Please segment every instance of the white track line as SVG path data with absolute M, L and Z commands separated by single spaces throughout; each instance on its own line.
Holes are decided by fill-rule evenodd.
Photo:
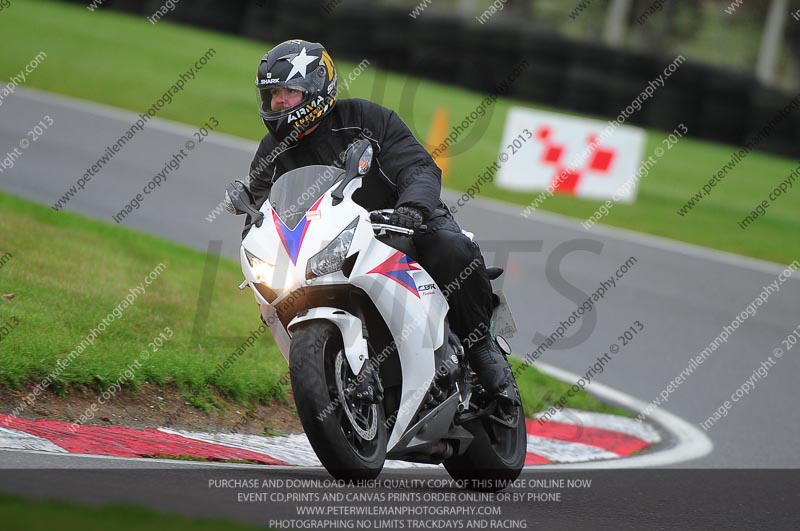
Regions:
M 537 465 L 537 468 L 577 467 L 582 468 L 629 468 L 667 465 L 698 458 L 708 454 L 713 447 L 711 440 L 689 423 L 659 408 L 650 417 L 670 431 L 677 441 L 677 445 L 666 450 L 614 461 L 575 465 Z M 776 273 L 784 270 L 782 265 L 723 252 L 614 227 L 598 226 L 592 230 L 605 236 L 739 267 L 763 272 Z M 15 96 L 19 97 L 56 104 L 131 124 L 139 118 L 137 113 L 29 88 L 18 88 Z M 648 404 L 597 382 L 592 385 L 592 393 L 635 411 L 643 411 Z M 208 141 L 250 153 L 254 153 L 257 143 L 219 133 L 214 133 L 208 137 Z M 484 208 L 506 216 L 517 218 L 521 206 L 485 198 L 476 198 L 470 201 Z M 581 226 L 579 220 L 555 214 L 536 211 L 529 218 L 556 226 L 575 229 Z M 146 126 L 184 136 L 192 135 L 195 128 L 187 125 L 158 118 L 151 118 Z M 574 381 L 579 376 L 548 365 L 537 362 L 537 367 L 546 373 L 566 381 Z
M 51 453 L 67 453 L 67 451 L 49 440 L 19 430 L 6 428 L 0 428 L 0 449 L 35 450 L 45 451 Z
M 620 456 L 614 453 L 595 446 L 580 443 L 547 438 L 533 435 L 527 435 L 527 451 L 546 458 L 556 463 L 578 463 L 590 461 L 612 459 L 620 459 Z M 530 465 L 529 468 L 537 468 L 544 465 Z
M 272 437 L 242 434 L 222 434 L 202 433 L 176 430 L 165 428 L 159 428 L 159 431 L 215 444 L 224 445 L 257 452 L 265 454 L 293 465 L 305 467 L 321 467 L 321 464 L 305 434 L 290 435 L 285 437 Z M 386 460 L 384 467 L 388 469 L 399 468 L 436 468 L 441 465 L 435 465 L 393 460 Z
M 616 460 L 579 464 L 539 465 L 534 468 L 545 470 L 567 468 L 590 469 L 614 469 L 656 467 L 670 465 L 700 458 L 710 453 L 713 448 L 713 443 L 705 434 L 689 423 L 663 409 L 656 409 L 650 414 L 650 418 L 669 432 L 676 444 L 662 450 L 657 450 L 634 456 Z M 634 412 L 643 411 L 649 405 L 645 402 L 598 382 L 593 382 L 588 391 L 599 398 L 611 402 Z M 538 361 L 534 366 L 542 372 L 564 381 L 576 381 L 580 376 L 564 370 Z
M 550 421 L 577 425 L 587 427 L 598 428 L 626 434 L 652 444 L 661 443 L 661 438 L 657 431 L 649 424 L 625 417 L 609 414 L 584 411 L 567 408 L 547 417 L 545 421 Z M 545 413 L 538 413 L 536 417 L 541 417 Z
M 30 88 L 17 88 L 15 94 L 5 101 L 13 101 L 14 97 L 52 104 L 117 121 L 124 125 L 126 129 L 139 119 L 139 114 L 131 111 L 71 97 Z M 150 117 L 146 124 L 144 129 L 153 129 L 177 135 L 182 138 L 191 137 L 196 131 L 198 127 L 157 117 Z M 223 133 L 211 132 L 205 140 L 216 144 L 245 152 L 251 155 L 255 153 L 259 143 Z
M 593 233 L 620 241 L 624 241 L 680 254 L 696 258 L 717 262 L 736 267 L 772 274 L 777 274 L 785 269 L 787 265 L 744 256 L 671 239 L 608 225 L 596 225 L 587 231 L 581 225 L 582 220 L 555 213 L 538 210 L 529 215 L 528 221 L 545 223 L 556 227 L 579 230 L 586 237 L 590 237 Z M 482 208 L 517 219 L 526 220 L 518 213 L 524 210 L 524 206 L 485 197 L 477 197 L 470 200 L 469 204 L 475 203 Z M 462 191 L 446 190 L 455 198 L 461 195 Z
M 598 224 L 589 231 L 583 230 L 579 219 L 537 210 L 527 219 L 564 228 L 580 230 L 588 236 L 594 232 L 606 237 L 734 266 L 772 274 L 776 274 L 785 269 L 784 265 L 707 248 L 691 244 L 621 228 Z M 30 88 L 19 87 L 13 97 L 18 97 L 55 104 L 123 122 L 128 125 L 138 120 L 138 114 L 130 111 Z M 516 219 L 524 219 L 519 214 L 525 207 L 520 205 L 482 197 L 475 197 L 470 204 Z M 207 137 L 207 141 L 242 151 L 250 155 L 254 154 L 258 143 L 223 133 L 213 132 Z M 195 131 L 196 127 L 160 118 L 151 118 L 147 123 L 146 127 L 176 134 L 184 138 L 192 135 Z M 456 197 L 463 192 L 453 190 L 445 190 L 445 195 Z
M 163 467 L 155 466 L 161 464 L 176 467 L 218 467 L 227 468 L 232 467 L 264 470 L 268 466 L 270 470 L 296 471 L 299 467 L 280 465 L 256 465 L 244 463 L 234 463 L 206 461 L 186 461 L 175 459 L 149 458 L 139 457 L 124 457 L 92 454 L 70 453 L 58 453 L 59 458 L 83 458 L 103 460 L 120 463 L 119 467 L 113 464 L 103 465 L 104 469 L 112 468 L 127 469 L 133 469 L 120 464 L 129 461 L 133 461 L 154 466 L 134 468 L 138 470 L 152 469 L 159 470 L 170 467 Z M 28 450 L 0 448 L 0 456 L 4 451 L 19 453 L 49 456 L 53 456 L 53 452 L 40 450 Z M 14 463 L 9 466 L 4 462 L 0 460 L 0 469 L 12 469 L 19 470 L 20 466 Z M 39 466 L 29 466 L 28 469 L 56 469 L 51 463 L 46 463 Z M 84 467 L 72 465 L 62 467 L 69 469 L 89 469 L 102 467 Z

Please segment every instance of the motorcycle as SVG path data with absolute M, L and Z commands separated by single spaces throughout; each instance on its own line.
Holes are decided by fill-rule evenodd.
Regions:
M 277 179 L 259 211 L 241 181 L 233 181 L 226 190 L 226 206 L 236 214 L 249 214 L 252 223 L 239 251 L 244 280 L 239 289 L 252 288 L 263 322 L 268 326 L 290 368 L 290 380 L 297 412 L 310 443 L 327 472 L 338 479 L 361 480 L 377 478 L 387 458 L 422 463 L 443 464 L 452 478 L 464 481 L 464 487 L 480 490 L 498 490 L 518 477 L 526 456 L 526 423 L 516 382 L 508 387 L 509 400 L 487 395 L 470 366 L 461 341 L 448 327 L 446 295 L 415 259 L 411 230 L 389 224 L 389 210 L 369 212 L 351 199 L 371 167 L 373 151 L 369 142 L 360 138 L 349 147 L 342 167 L 317 165 L 294 169 Z M 491 331 L 516 331 L 501 293 L 497 292 Z M 506 356 L 511 352 L 504 337 L 492 334 Z M 490 278 L 497 278 L 503 271 L 499 268 L 489 268 Z

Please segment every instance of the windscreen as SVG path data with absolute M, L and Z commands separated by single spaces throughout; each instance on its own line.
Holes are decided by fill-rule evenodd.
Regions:
M 332 166 L 315 165 L 303 167 L 287 172 L 277 179 L 271 190 L 269 200 L 272 207 L 286 226 L 291 230 L 295 228 L 307 210 L 335 183 L 343 176 L 345 170 Z

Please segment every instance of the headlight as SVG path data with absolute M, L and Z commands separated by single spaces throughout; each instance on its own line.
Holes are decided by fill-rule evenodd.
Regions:
M 245 254 L 257 281 L 261 283 L 269 284 L 274 276 L 275 265 L 265 261 L 257 257 L 245 249 Z
M 335 272 L 341 270 L 342 264 L 348 253 L 359 219 L 360 218 L 356 218 L 335 238 L 321 251 L 312 257 L 308 262 L 306 274 L 306 279 L 310 279 Z
M 245 249 L 245 255 L 253 271 L 256 280 L 255 287 L 265 300 L 271 304 L 278 296 L 270 286 L 274 278 L 275 266 L 257 257 Z

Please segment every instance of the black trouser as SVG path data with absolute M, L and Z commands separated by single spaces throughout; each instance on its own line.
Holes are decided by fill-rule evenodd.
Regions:
M 446 296 L 450 307 L 448 317 L 450 326 L 462 341 L 479 338 L 488 332 L 492 313 L 492 287 L 487 273 L 484 259 L 477 244 L 464 234 L 450 213 L 443 209 L 437 209 L 427 222 L 427 231 L 416 235 L 414 240 L 419 262 L 432 277 Z

